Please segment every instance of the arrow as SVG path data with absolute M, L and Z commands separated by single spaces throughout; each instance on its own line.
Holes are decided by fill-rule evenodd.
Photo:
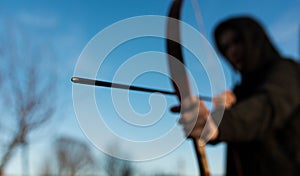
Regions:
M 145 92 L 152 93 L 161 93 L 167 95 L 174 95 L 172 96 L 178 95 L 174 92 L 168 91 L 155 89 L 139 87 L 130 85 L 115 83 L 104 81 L 90 79 L 77 77 L 72 77 L 71 80 L 73 83 L 89 85 L 94 86 L 106 87 L 111 88 L 123 89 L 128 90 Z M 207 101 L 212 101 L 212 98 L 207 96 L 199 96 L 200 99 Z

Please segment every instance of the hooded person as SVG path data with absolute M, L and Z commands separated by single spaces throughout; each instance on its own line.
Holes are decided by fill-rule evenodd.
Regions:
M 219 128 L 219 133 L 218 140 L 228 142 L 228 150 L 227 175 L 300 175 L 300 76 L 300 68 L 298 64 L 291 60 L 282 58 L 271 42 L 266 33 L 258 22 L 249 17 L 237 17 L 225 21 L 219 24 L 215 30 L 215 39 L 216 45 L 221 54 L 229 61 L 234 68 L 241 73 L 241 81 L 240 85 L 236 86 L 233 91 L 236 97 L 236 103 L 230 108 L 224 112 L 223 118 Z
M 237 71 L 241 73 L 241 82 L 234 89 L 232 94 L 227 94 L 229 99 L 234 99 L 229 106 L 218 106 L 209 114 L 213 119 L 217 119 L 219 114 L 223 113 L 221 122 L 217 128 L 217 133 L 210 138 L 210 143 L 214 144 L 221 142 L 227 142 L 227 167 L 226 174 L 232 176 L 241 175 L 245 176 L 288 175 L 300 175 L 300 68 L 299 64 L 292 60 L 283 58 L 275 48 L 271 42 L 263 28 L 257 21 L 250 17 L 235 17 L 222 22 L 216 27 L 214 35 L 216 45 L 219 51 L 232 66 Z M 189 135 L 191 137 L 199 137 L 204 130 L 203 123 L 196 123 Z M 200 103 L 198 108 L 200 113 L 197 117 L 197 122 L 207 118 L 200 112 L 207 109 L 204 103 Z M 187 112 L 181 115 L 180 123 L 186 128 L 188 125 L 189 114 Z

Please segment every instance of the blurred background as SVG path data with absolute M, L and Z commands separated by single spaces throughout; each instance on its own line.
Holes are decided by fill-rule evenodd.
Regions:
M 121 20 L 132 17 L 146 15 L 166 15 L 172 0 L 166 0 L 115 0 L 87 1 L 47 0 L 43 1 L 33 0 L 22 1 L 0 0 L 0 7 L 0 130 L 0 174 L 7 175 L 102 175 L 114 176 L 121 175 L 127 176 L 136 175 L 197 175 L 198 170 L 191 141 L 185 142 L 172 152 L 160 158 L 149 161 L 137 162 L 122 160 L 108 156 L 99 150 L 89 141 L 80 128 L 74 112 L 72 98 L 72 84 L 70 80 L 73 74 L 78 57 L 88 42 L 101 30 Z M 214 27 L 222 20 L 231 16 L 242 15 L 250 15 L 260 20 L 264 25 L 272 40 L 283 55 L 295 59 L 299 58 L 300 12 L 300 1 L 296 0 L 283 1 L 277 0 L 255 0 L 249 1 L 227 0 L 211 1 L 197 0 L 198 6 L 191 0 L 185 0 L 182 20 L 201 31 L 205 31 L 206 38 L 213 45 L 212 35 Z M 126 59 L 143 51 L 165 51 L 164 40 L 153 40 L 145 39 L 122 44 L 121 48 L 110 56 L 102 71 L 97 78 L 108 81 L 112 79 L 115 71 Z M 212 175 L 223 175 L 225 171 L 225 144 L 219 144 L 215 146 L 207 146 L 207 153 Z M 165 78 L 158 78 L 151 75 L 146 75 L 135 82 L 136 85 L 168 90 L 172 90 L 170 82 Z M 132 106 L 142 112 L 149 110 L 148 100 L 149 95 L 137 94 L 135 98 L 139 101 L 132 101 Z M 233 72 L 226 62 L 222 60 L 227 83 L 228 90 L 239 80 L 239 76 Z M 112 153 L 130 154 L 135 151 L 124 150 L 116 141 L 110 141 Z M 98 88 L 96 92 L 99 103 L 107 98 L 110 90 Z M 166 113 L 166 117 L 172 125 L 177 123 L 178 115 Z M 167 106 L 171 107 L 177 103 L 176 97 L 167 97 Z M 114 113 L 106 111 L 105 116 L 111 118 L 116 117 Z M 209 94 L 208 86 L 204 86 L 202 94 Z M 205 74 L 201 75 L 201 71 L 195 71 L 201 81 Z M 100 107 L 106 109 L 111 109 L 110 104 Z M 209 84 L 207 80 L 199 83 L 200 85 Z M 193 70 L 193 62 L 187 65 Z M 199 17 L 203 18 L 199 24 Z

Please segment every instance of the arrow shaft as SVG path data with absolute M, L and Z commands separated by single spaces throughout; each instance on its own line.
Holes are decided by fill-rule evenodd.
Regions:
M 71 81 L 75 83 L 88 85 L 95 86 L 105 87 L 112 88 L 123 89 L 128 90 L 145 92 L 152 93 L 161 93 L 167 95 L 176 95 L 176 93 L 174 92 L 162 90 L 154 89 L 150 88 L 146 88 L 134 86 L 123 84 L 115 83 L 104 81 L 90 79 L 77 77 L 72 77 Z M 199 96 L 199 98 L 204 100 L 207 101 L 211 101 L 212 98 L 211 97 L 203 96 Z

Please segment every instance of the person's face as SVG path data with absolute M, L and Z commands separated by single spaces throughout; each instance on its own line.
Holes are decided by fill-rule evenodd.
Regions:
M 241 71 L 242 67 L 243 67 L 244 55 L 244 47 L 242 41 L 242 39 L 238 37 L 235 31 L 231 29 L 227 29 L 223 31 L 219 37 L 219 43 L 222 51 L 225 57 L 232 65 L 236 70 Z

